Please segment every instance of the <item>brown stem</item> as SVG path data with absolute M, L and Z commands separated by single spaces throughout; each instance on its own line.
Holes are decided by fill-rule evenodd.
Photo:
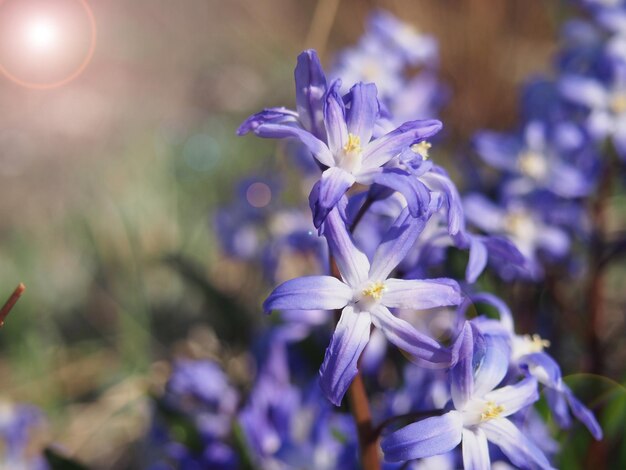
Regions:
M 600 336 L 602 325 L 603 287 L 603 273 L 605 263 L 601 262 L 606 234 L 606 202 L 611 197 L 613 174 L 615 170 L 613 163 L 614 159 L 611 153 L 608 162 L 606 162 L 596 198 L 590 206 L 590 216 L 594 226 L 589 254 L 590 258 L 589 283 L 588 287 L 589 325 L 587 337 L 588 351 L 590 355 L 590 369 L 592 373 L 600 375 L 604 370 L 604 353 Z
M 599 332 L 601 328 L 602 304 L 602 274 L 599 269 L 592 269 L 590 273 L 589 298 L 590 305 L 589 316 L 589 324 L 587 340 L 591 363 L 590 368 L 592 373 L 600 375 L 604 367 L 603 352 Z
M 15 289 L 9 298 L 5 303 L 0 310 L 0 327 L 2 327 L 6 318 L 25 290 L 26 288 L 24 284 L 20 283 Z
M 361 373 L 358 372 L 348 390 L 348 395 L 350 406 L 357 428 L 358 435 L 361 454 L 361 462 L 364 470 L 378 470 L 381 468 L 378 448 L 378 434 L 374 428 L 372 422 L 368 398 L 366 392 Z

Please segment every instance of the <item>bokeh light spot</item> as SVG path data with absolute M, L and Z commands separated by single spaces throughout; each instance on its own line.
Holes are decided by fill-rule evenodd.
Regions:
M 267 184 L 259 182 L 255 182 L 249 186 L 246 192 L 246 199 L 250 205 L 256 208 L 262 208 L 267 206 L 271 201 L 272 197 L 272 193 L 270 188 Z

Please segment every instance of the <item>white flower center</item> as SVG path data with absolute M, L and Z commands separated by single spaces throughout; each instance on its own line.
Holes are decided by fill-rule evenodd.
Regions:
M 517 335 L 513 338 L 512 345 L 512 356 L 513 360 L 518 359 L 523 356 L 529 354 L 543 352 L 544 348 L 550 347 L 550 341 L 543 339 L 537 334 L 531 335 Z
M 378 82 L 383 74 L 380 66 L 376 60 L 368 59 L 363 62 L 361 72 L 364 81 L 369 82 Z
M 533 217 L 524 210 L 515 210 L 507 214 L 505 220 L 505 230 L 511 235 L 523 239 L 534 238 L 535 231 L 537 225 Z
M 339 167 L 348 172 L 352 173 L 356 172 L 361 168 L 362 158 L 362 150 L 360 137 L 349 132 L 347 144 L 346 142 L 339 157 Z
M 408 47 L 414 46 L 414 41 L 418 39 L 420 34 L 419 30 L 415 27 L 408 24 L 403 24 L 397 31 L 396 39 L 397 39 L 399 44 L 403 46 Z
M 525 150 L 519 156 L 518 163 L 518 167 L 521 172 L 527 176 L 536 180 L 540 180 L 544 178 L 548 171 L 548 165 L 545 157 L 543 154 L 529 150 Z
M 618 92 L 614 92 L 611 97 L 609 104 L 610 110 L 615 114 L 622 114 L 626 112 L 626 92 L 620 91 Z
M 368 311 L 373 306 L 379 303 L 387 289 L 386 285 L 381 281 L 376 281 L 374 282 L 370 282 L 364 285 L 358 290 L 355 293 L 355 297 L 354 299 L 356 308 L 361 311 Z
M 481 423 L 500 417 L 505 410 L 504 406 L 490 400 L 474 397 L 469 400 L 462 411 L 463 426 L 468 427 L 476 426 Z

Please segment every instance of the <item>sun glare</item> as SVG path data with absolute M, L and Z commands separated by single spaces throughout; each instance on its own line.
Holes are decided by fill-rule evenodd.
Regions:
M 24 29 L 24 39 L 28 47 L 37 51 L 49 51 L 57 46 L 59 41 L 59 30 L 58 26 L 53 19 L 47 18 L 33 18 L 26 23 Z
M 96 44 L 96 29 L 95 18 L 87 0 L 0 0 L 0 74 L 19 85 L 27 88 L 44 89 L 54 88 L 67 84 L 83 72 L 93 56 Z

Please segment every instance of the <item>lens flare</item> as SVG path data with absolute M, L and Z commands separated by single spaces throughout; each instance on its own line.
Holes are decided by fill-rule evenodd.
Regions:
M 95 19 L 87 0 L 0 0 L 0 74 L 21 86 L 33 89 L 50 89 L 65 85 L 79 76 L 89 64 L 95 51 L 97 33 Z
M 59 28 L 52 18 L 34 18 L 26 24 L 24 29 L 25 37 L 24 39 L 26 44 L 32 49 L 36 51 L 48 51 L 59 45 Z

